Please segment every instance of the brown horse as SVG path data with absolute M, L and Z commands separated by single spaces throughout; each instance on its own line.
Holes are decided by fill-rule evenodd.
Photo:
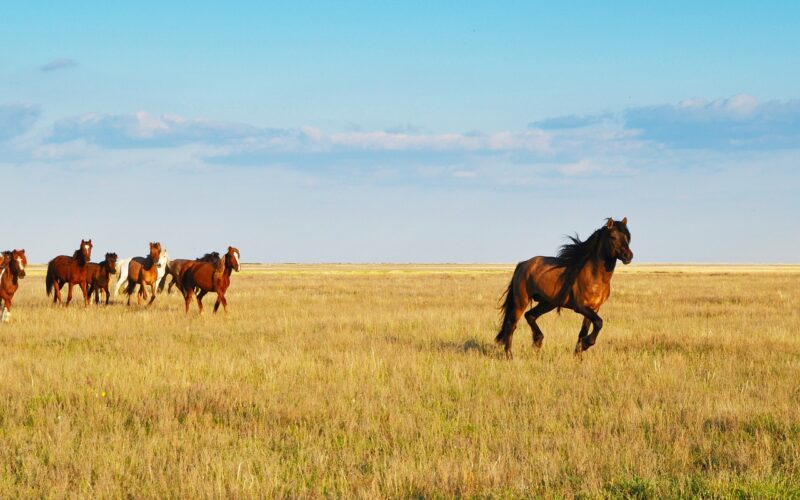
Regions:
M 27 265 L 27 260 L 24 249 L 20 250 L 3 251 L 3 263 L 0 267 L 0 298 L 3 308 L 1 317 L 3 322 L 10 321 L 10 313 L 13 297 L 19 286 L 19 279 L 24 278 L 26 274 L 24 269 Z
M 88 293 L 90 297 L 94 292 L 95 303 L 99 305 L 99 292 L 102 290 L 105 294 L 105 305 L 108 305 L 110 297 L 109 286 L 109 279 L 111 274 L 116 274 L 117 253 L 106 253 L 104 262 L 98 263 L 88 263 L 87 275 Z
M 524 314 L 532 330 L 534 347 L 541 348 L 544 336 L 536 321 L 538 317 L 554 309 L 568 308 L 584 316 L 583 322 L 575 349 L 576 355 L 586 350 L 595 343 L 603 323 L 597 312 L 610 295 L 610 282 L 618 259 L 627 264 L 631 262 L 633 254 L 629 247 L 630 233 L 627 227 L 627 217 L 618 222 L 609 218 L 606 224 L 584 241 L 571 237 L 572 243 L 562 246 L 557 257 L 534 257 L 517 265 L 505 295 L 502 326 L 495 340 L 505 346 L 506 357 L 512 358 L 511 346 L 513 334 L 519 319 L 532 300 L 539 303 Z M 589 334 L 589 324 L 593 327 Z
M 138 283 L 140 287 L 137 296 L 137 303 L 141 304 L 141 300 L 147 300 L 147 293 L 145 287 L 149 285 L 151 289 L 151 297 L 148 306 L 152 304 L 156 297 L 156 282 L 158 278 L 158 265 L 161 253 L 161 244 L 158 242 L 150 242 L 150 248 L 148 257 L 136 257 L 132 258 L 128 266 L 128 285 L 125 292 L 128 296 L 127 304 L 130 305 L 130 297 Z
M 170 294 L 173 286 L 176 286 L 183 295 L 183 290 L 181 284 L 181 278 L 185 271 L 197 262 L 209 262 L 215 265 L 219 264 L 220 258 L 219 252 L 210 252 L 195 260 L 185 259 L 176 259 L 168 262 L 164 275 L 161 279 L 158 288 L 159 293 L 163 292 L 168 275 L 172 278 L 168 288 L 168 294 Z
M 72 299 L 72 289 L 75 284 L 79 284 L 85 300 L 85 305 L 88 306 L 89 302 L 87 290 L 87 281 L 86 277 L 87 265 L 91 258 L 92 243 L 90 238 L 89 240 L 82 240 L 79 249 L 75 251 L 72 257 L 61 255 L 51 260 L 48 264 L 46 279 L 46 289 L 48 297 L 53 290 L 55 290 L 53 302 L 62 303 L 61 292 L 61 288 L 65 283 L 68 284 L 68 295 L 66 305 L 68 306 Z
M 187 314 L 195 288 L 199 289 L 197 296 L 197 302 L 201 314 L 203 310 L 202 299 L 209 292 L 214 292 L 218 295 L 214 308 L 215 314 L 222 303 L 225 312 L 227 313 L 227 302 L 225 298 L 225 294 L 230 284 L 230 277 L 233 270 L 240 271 L 239 249 L 229 246 L 227 252 L 217 265 L 209 262 L 196 262 L 184 271 L 181 281 L 182 288 L 184 295 Z

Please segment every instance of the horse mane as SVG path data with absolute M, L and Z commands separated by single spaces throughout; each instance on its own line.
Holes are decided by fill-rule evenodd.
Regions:
M 212 263 L 215 267 L 219 264 L 220 258 L 221 258 L 219 252 L 213 251 L 214 252 L 207 253 L 201 257 L 197 259 L 199 261 Z
M 556 257 L 556 267 L 564 268 L 561 278 L 561 287 L 555 300 L 558 305 L 562 304 L 569 294 L 581 270 L 587 262 L 594 258 L 599 261 L 603 238 L 608 234 L 608 228 L 604 226 L 595 231 L 586 240 L 581 241 L 579 235 L 572 236 L 568 236 L 571 242 L 561 246 Z
M 73 254 L 73 259 L 74 259 L 78 262 L 79 266 L 83 266 L 86 262 L 85 257 L 84 259 L 83 253 L 81 249 L 77 249 Z

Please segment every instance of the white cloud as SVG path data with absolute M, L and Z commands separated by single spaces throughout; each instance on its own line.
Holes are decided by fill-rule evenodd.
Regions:
M 0 142 L 7 140 L 22 134 L 32 127 L 41 114 L 40 109 L 36 106 L 24 104 L 8 104 L 4 105 L 0 105 Z

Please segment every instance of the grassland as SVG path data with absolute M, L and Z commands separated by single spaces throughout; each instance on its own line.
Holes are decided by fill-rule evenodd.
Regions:
M 571 354 L 581 319 L 569 312 L 547 315 L 540 321 L 546 336 L 542 351 L 533 351 L 528 326 L 521 326 L 515 338 L 515 360 L 507 362 L 492 341 L 497 325 L 496 300 L 508 281 L 512 265 L 486 266 L 248 266 L 232 280 L 229 315 L 184 315 L 179 297 L 161 295 L 150 309 L 123 306 L 54 308 L 45 296 L 42 269 L 30 271 L 17 295 L 11 323 L 0 326 L 0 494 L 4 496 L 323 496 L 390 497 L 425 496 L 800 496 L 800 267 L 674 266 L 630 266 L 614 277 L 612 297 L 601 312 L 606 324 L 596 346 L 578 360 Z

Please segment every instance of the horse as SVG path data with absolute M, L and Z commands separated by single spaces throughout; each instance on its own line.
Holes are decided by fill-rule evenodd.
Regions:
M 633 260 L 633 254 L 629 247 L 631 235 L 627 227 L 627 217 L 618 222 L 609 217 L 605 224 L 584 241 L 580 241 L 579 237 L 570 237 L 571 242 L 562 246 L 557 257 L 538 256 L 519 263 L 505 292 L 501 298 L 502 324 L 495 341 L 504 345 L 507 358 L 514 358 L 511 349 L 513 333 L 521 316 L 531 302 L 536 301 L 536 306 L 524 313 L 532 331 L 534 348 L 542 347 L 544 335 L 536 322 L 537 318 L 555 309 L 571 309 L 584 317 L 574 352 L 578 355 L 593 346 L 604 323 L 597 312 L 610 295 L 610 282 L 618 259 L 627 265 Z M 590 323 L 593 329 L 589 334 Z
M 215 265 L 221 260 L 219 253 L 215 251 L 206 254 L 199 258 L 194 260 L 186 259 L 176 259 L 171 261 L 167 264 L 165 272 L 159 283 L 158 289 L 159 293 L 163 292 L 166 282 L 167 277 L 171 276 L 171 281 L 168 287 L 168 294 L 170 294 L 174 285 L 183 293 L 181 285 L 181 278 L 184 272 L 196 262 L 209 262 Z
M 185 312 L 188 313 L 192 296 L 195 288 L 200 289 L 196 296 L 200 314 L 203 310 L 202 299 L 209 292 L 214 292 L 218 295 L 214 307 L 215 314 L 221 303 L 227 314 L 227 302 L 225 298 L 225 294 L 230 284 L 230 277 L 233 270 L 240 272 L 240 254 L 237 248 L 229 246 L 226 254 L 216 265 L 210 262 L 196 262 L 184 271 L 181 281 L 181 285 L 185 300 Z
M 149 285 L 151 289 L 151 295 L 150 300 L 147 305 L 150 306 L 156 297 L 156 282 L 158 278 L 158 269 L 161 252 L 161 244 L 158 242 L 150 242 L 150 248 L 148 257 L 136 257 L 132 258 L 128 265 L 128 283 L 125 292 L 128 296 L 127 304 L 130 305 L 130 297 L 133 293 L 137 284 L 139 285 L 139 290 L 137 294 L 137 303 L 141 304 L 141 300 L 147 300 L 147 293 L 145 287 Z
M 117 265 L 119 274 L 113 294 L 114 296 L 118 295 L 121 288 L 128 283 L 128 269 L 131 258 L 117 260 Z M 166 268 L 170 261 L 169 255 L 166 249 L 162 249 L 160 257 L 158 261 L 158 280 L 163 278 Z
M 3 309 L 0 318 L 3 322 L 9 322 L 11 314 L 10 312 L 13 297 L 19 286 L 19 279 L 24 278 L 26 274 L 25 269 L 27 265 L 27 260 L 24 249 L 20 250 L 3 251 L 3 263 L 0 267 L 0 299 Z
M 46 289 L 48 297 L 53 290 L 55 290 L 53 302 L 61 304 L 61 288 L 66 282 L 68 285 L 68 295 L 66 305 L 67 307 L 72 299 L 72 289 L 75 284 L 79 285 L 83 294 L 86 307 L 89 303 L 86 274 L 87 272 L 87 264 L 91 258 L 92 243 L 90 238 L 89 240 L 82 240 L 79 249 L 75 251 L 72 257 L 63 255 L 55 257 L 48 264 L 46 278 Z
M 104 262 L 98 263 L 88 263 L 87 275 L 88 293 L 90 297 L 94 292 L 95 304 L 99 304 L 99 292 L 102 290 L 105 294 L 105 305 L 108 305 L 110 297 L 109 288 L 109 279 L 111 274 L 116 274 L 117 270 L 116 264 L 117 260 L 117 253 L 106 253 Z

